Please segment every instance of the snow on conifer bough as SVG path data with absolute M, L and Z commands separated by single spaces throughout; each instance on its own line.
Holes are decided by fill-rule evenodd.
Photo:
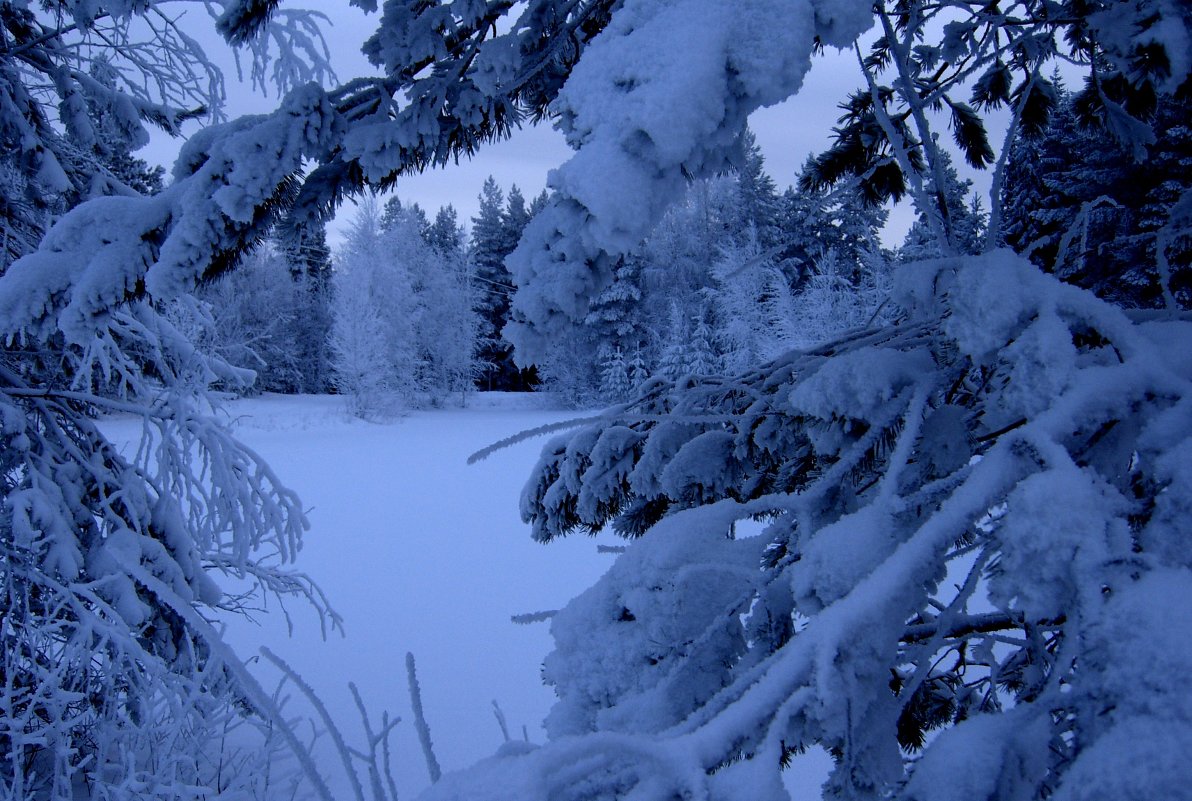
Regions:
M 911 266 L 896 280 L 901 321 L 784 358 L 744 375 L 693 384 L 656 383 L 600 421 L 547 446 L 522 499 L 523 515 L 541 540 L 610 525 L 633 542 L 607 575 L 551 619 L 556 648 L 544 662 L 544 676 L 560 697 L 546 724 L 553 741 L 520 761 L 498 758 L 429 796 L 482 798 L 490 776 L 528 773 L 541 791 L 520 797 L 724 797 L 783 798 L 780 770 L 806 747 L 820 744 L 837 760 L 825 791 L 832 797 L 956 798 L 1094 797 L 1101 786 L 1176 798 L 1184 771 L 1178 756 L 1192 731 L 1178 668 L 1192 658 L 1192 586 L 1184 517 L 1190 498 L 1192 324 L 1178 316 L 1140 322 L 1082 290 L 1057 282 L 1007 250 Z M 1135 762 L 1104 761 L 1105 749 L 1147 728 L 1155 733 Z M 762 534 L 736 537 L 734 525 L 749 518 L 766 522 Z M 584 791 L 569 787 L 582 760 Z

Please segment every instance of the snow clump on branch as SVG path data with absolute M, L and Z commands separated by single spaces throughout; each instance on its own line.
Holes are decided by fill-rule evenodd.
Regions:
M 871 6 L 858 0 L 816 4 L 802 0 L 744 0 L 730 4 L 713 0 L 629 0 L 577 64 L 553 107 L 568 142 L 578 153 L 551 174 L 552 202 L 531 222 L 508 264 L 520 289 L 513 302 L 513 321 L 504 332 L 527 364 L 541 358 L 548 340 L 584 317 L 589 301 L 611 282 L 613 262 L 643 240 L 671 203 L 681 196 L 689 176 L 709 175 L 726 168 L 738 152 L 748 116 L 759 108 L 783 101 L 798 90 L 810 66 L 815 37 L 827 44 L 846 46 L 872 24 Z

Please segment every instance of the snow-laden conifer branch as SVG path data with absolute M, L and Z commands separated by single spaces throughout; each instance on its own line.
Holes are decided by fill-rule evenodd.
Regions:
M 526 440 L 563 430 L 574 428 L 602 419 L 602 416 L 590 416 L 588 417 L 574 418 L 544 425 L 522 431 L 498 441 L 475 452 L 468 457 L 467 464 L 474 464 L 485 459 L 497 451 L 510 447 Z
M 756 797 L 771 797 L 786 750 L 818 743 L 840 755 L 828 789 L 844 797 L 942 798 L 943 771 L 989 756 L 1014 792 L 1071 792 L 1096 772 L 1100 739 L 1131 728 L 1136 710 L 1090 727 L 1087 715 L 1104 704 L 1108 680 L 1130 710 L 1143 709 L 1122 677 L 1145 667 L 1129 649 L 1151 652 L 1147 634 L 1125 632 L 1113 597 L 1156 624 L 1166 613 L 1155 606 L 1143 614 L 1152 585 L 1190 586 L 1186 571 L 1163 543 L 1179 531 L 1172 504 L 1189 486 L 1173 463 L 1192 434 L 1187 408 L 1192 377 L 1163 342 L 1186 341 L 1185 322 L 1131 323 L 1121 311 L 1042 274 L 1001 250 L 976 259 L 947 259 L 907 269 L 894 293 L 909 322 L 827 347 L 832 357 L 799 354 L 737 378 L 749 387 L 683 385 L 618 409 L 618 418 L 549 444 L 523 496 L 523 511 L 538 531 L 564 533 L 579 508 L 598 511 L 581 526 L 592 529 L 638 515 L 643 493 L 653 493 L 654 515 L 602 580 L 551 618 L 555 647 L 543 668 L 560 699 L 545 723 L 551 740 L 540 749 L 443 779 L 442 798 L 458 792 L 482 799 L 493 776 L 527 776 L 552 799 L 568 798 L 571 760 L 586 754 L 584 787 L 729 799 L 747 785 Z M 627 422 L 638 409 L 662 416 L 665 409 L 708 416 L 704 423 Z M 1110 635 L 1130 641 L 1114 645 L 1114 663 L 1081 651 L 1080 643 Z M 769 510 L 758 536 L 734 539 L 733 522 Z M 1135 781 L 1165 787 L 1158 767 L 1131 773 Z M 733 446 L 714 454 L 697 443 L 728 436 Z M 1138 486 L 1150 486 L 1141 516 L 1130 499 Z M 998 794 L 993 778 L 981 778 L 978 793 Z
M 341 200 L 368 185 L 386 187 L 399 175 L 439 163 L 508 133 L 527 109 L 540 113 L 559 90 L 554 57 L 541 57 L 566 39 L 580 47 L 601 29 L 609 14 L 607 1 L 575 4 L 560 17 L 525 11 L 524 24 L 507 34 L 493 35 L 494 21 L 511 12 L 512 3 L 486 3 L 480 11 L 458 3 L 434 13 L 426 8 L 399 22 L 389 21 L 368 44 L 369 55 L 387 73 L 379 80 L 354 82 L 325 94 L 311 83 L 292 87 L 277 112 L 204 132 L 189 142 L 175 167 L 175 183 L 158 198 L 128 198 L 126 203 L 83 207 L 68 214 L 37 254 L 30 256 L 0 284 L 0 329 L 10 333 L 25 328 L 48 330 L 59 324 L 80 342 L 90 336 L 92 317 L 123 301 L 146 296 L 166 301 L 233 266 L 241 253 L 291 211 L 295 221 L 326 217 Z M 306 160 L 320 164 L 305 178 L 298 177 Z M 241 22 L 249 32 L 262 18 L 250 15 Z M 358 110 L 362 96 L 370 98 L 367 115 Z M 426 40 L 439 40 L 428 57 Z
M 577 153 L 552 176 L 553 195 L 547 208 L 533 219 L 509 263 L 517 285 L 533 289 L 514 298 L 514 316 L 505 333 L 528 363 L 544 357 L 547 340 L 585 317 L 589 300 L 610 283 L 614 261 L 639 243 L 686 187 L 687 176 L 708 175 L 727 166 L 752 111 L 796 92 L 810 63 L 810 43 L 816 37 L 840 45 L 850 41 L 872 22 L 871 9 L 846 2 L 827 7 L 793 2 L 752 2 L 731 6 L 697 0 L 671 4 L 629 2 L 614 17 L 613 27 L 593 43 L 572 73 L 555 106 L 565 134 Z M 783 25 L 767 25 L 763 20 L 782 17 Z M 682 69 L 659 69 L 658 64 L 683 65 Z

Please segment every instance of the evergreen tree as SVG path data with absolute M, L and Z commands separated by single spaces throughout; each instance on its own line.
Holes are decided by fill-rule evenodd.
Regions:
M 1156 244 L 1173 208 L 1192 187 L 1192 129 L 1187 122 L 1192 104 L 1183 97 L 1165 98 L 1155 106 L 1154 126 L 1165 134 L 1139 153 L 1117 141 L 1102 125 L 1081 123 L 1074 97 L 1064 92 L 1047 126 L 1035 135 L 1020 133 L 1011 149 L 1002 196 L 1001 238 L 1007 245 L 1030 256 L 1033 262 L 1067 281 L 1083 286 L 1112 301 L 1129 306 L 1153 306 L 1163 303 Z M 1174 296 L 1185 307 L 1192 304 L 1192 238 L 1175 232 L 1166 249 Z
M 672 302 L 669 310 L 668 329 L 662 344 L 657 373 L 672 381 L 677 381 L 689 372 L 688 348 L 690 340 L 690 329 L 685 315 L 677 302 Z
M 831 220 L 827 198 L 827 191 L 823 188 L 805 188 L 790 185 L 782 194 L 780 209 L 780 226 L 785 244 L 783 255 L 787 261 L 791 262 L 792 280 L 797 282 L 808 266 L 832 246 L 826 239 L 830 231 Z
M 477 283 L 478 311 L 481 317 L 483 333 L 479 359 L 482 366 L 477 385 L 481 389 L 512 391 L 527 391 L 538 383 L 534 368 L 523 369 L 514 363 L 512 346 L 501 334 L 509 319 L 511 296 L 515 290 L 512 277 L 504 264 L 506 257 L 513 251 L 530 217 L 522 195 L 516 186 L 512 188 L 507 199 L 491 175 L 482 187 L 478 216 L 473 218 L 470 252 L 473 274 Z
M 456 260 L 466 257 L 465 233 L 463 227 L 459 224 L 457 213 L 454 207 L 450 204 L 439 209 L 434 220 L 427 229 L 426 240 L 429 245 L 446 258 Z
M 794 186 L 787 189 L 781 199 L 780 227 L 786 247 L 782 256 L 795 267 L 787 267 L 795 284 L 809 275 L 814 264 L 831 250 L 846 270 L 858 274 L 863 271 L 866 254 L 881 250 L 879 233 L 886 223 L 888 212 L 884 206 L 866 202 L 859 189 L 859 179 L 845 177 L 832 185 L 816 185 L 808 177 L 813 169 L 813 161 L 809 158 L 804 164 Z
M 639 346 L 635 346 L 629 364 L 629 380 L 632 388 L 636 389 L 642 386 L 650 377 L 650 372 L 645 361 L 642 348 Z
M 632 253 L 622 259 L 613 271 L 613 281 L 593 301 L 583 323 L 596 341 L 634 341 L 641 336 L 640 304 L 643 298 L 641 280 L 643 261 L 640 255 Z
M 870 325 L 880 320 L 876 316 L 890 295 L 889 262 L 879 254 L 871 254 L 859 278 L 852 278 L 853 269 L 836 257 L 835 251 L 830 250 L 816 262 L 812 273 L 786 307 L 791 346 L 801 348 L 811 348 L 832 340 L 848 330 Z
M 747 236 L 747 231 L 736 231 L 731 223 L 735 199 L 735 186 L 730 180 L 719 178 L 694 182 L 680 201 L 670 208 L 639 249 L 642 261 L 641 284 L 646 303 L 657 302 L 657 307 L 646 310 L 646 319 L 660 320 L 665 318 L 670 303 L 674 301 L 690 309 L 701 303 L 701 293 L 712 284 L 712 269 L 721 246 L 735 235 Z
M 933 202 L 929 209 L 920 208 L 916 200 L 917 217 L 907 234 L 899 250 L 899 259 L 905 262 L 931 258 L 943 255 L 943 247 L 931 228 L 928 215 L 943 210 L 946 229 L 951 232 L 951 246 L 962 254 L 976 254 L 984 250 L 988 218 L 977 195 L 971 192 L 972 181 L 960 178 L 946 154 L 940 154 L 941 173 L 944 177 L 943 188 L 938 188 L 933 177 L 926 182 L 926 194 Z
M 380 216 L 379 223 L 381 229 L 387 231 L 408 223 L 412 224 L 422 237 L 427 237 L 431 225 L 426 213 L 417 202 L 409 204 L 403 204 L 399 197 L 395 196 L 385 202 Z
M 282 246 L 298 296 L 297 308 L 290 335 L 298 377 L 290 390 L 280 386 L 270 387 L 270 391 L 292 391 L 306 393 L 322 393 L 330 390 L 332 381 L 328 340 L 331 326 L 332 276 L 332 260 L 330 248 L 327 244 L 325 227 L 320 225 L 308 225 L 297 231 L 297 237 Z
M 517 186 L 513 184 L 506 198 L 506 204 L 502 217 L 506 238 L 504 246 L 509 253 L 514 249 L 531 217 L 530 211 L 520 190 Z
M 600 398 L 607 403 L 615 403 L 620 402 L 627 398 L 633 386 L 630 376 L 630 372 L 620 345 L 604 342 L 601 346 L 599 353 L 600 380 L 599 389 Z
M 692 316 L 691 338 L 688 344 L 687 361 L 688 371 L 692 374 L 700 376 L 707 376 L 718 372 L 721 368 L 715 345 L 715 338 L 712 327 L 709 322 L 710 312 L 706 307 L 701 307 L 696 314 Z
M 469 257 L 477 286 L 477 309 L 482 321 L 482 343 L 479 354 L 482 372 L 477 384 L 480 389 L 495 390 L 507 389 L 510 348 L 501 338 L 501 331 L 507 320 L 511 294 L 514 290 L 512 279 L 504 265 L 504 259 L 510 250 L 509 241 L 503 218 L 504 195 L 493 177 L 489 175 L 480 191 L 478 215 L 472 219 Z
M 642 304 L 641 271 L 644 263 L 641 256 L 631 253 L 622 259 L 614 270 L 613 282 L 595 298 L 585 319 L 554 343 L 543 376 L 544 387 L 557 394 L 570 405 L 581 406 L 597 402 L 609 402 L 603 379 L 606 364 L 614 348 L 622 351 L 619 359 L 625 360 L 623 343 L 638 342 L 649 335 Z
M 748 128 L 742 138 L 744 154 L 741 164 L 736 171 L 737 214 L 732 226 L 741 233 L 752 231 L 762 249 L 770 249 L 781 240 L 778 225 L 780 201 L 774 180 L 765 172 L 764 157 L 753 133 Z

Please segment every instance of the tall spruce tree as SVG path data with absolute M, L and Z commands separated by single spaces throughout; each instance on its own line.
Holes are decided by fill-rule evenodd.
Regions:
M 972 181 L 960 178 L 948 155 L 941 153 L 938 172 L 943 175 L 942 185 L 937 185 L 934 175 L 925 182 L 926 196 L 931 199 L 930 207 L 924 207 L 915 199 L 917 216 L 899 249 L 899 260 L 910 261 L 937 257 L 944 254 L 946 246 L 933 232 L 929 218 L 932 213 L 941 215 L 950 234 L 950 247 L 963 254 L 977 254 L 985 248 L 987 215 L 982 208 L 980 197 L 971 191 Z
M 779 242 L 781 236 L 778 226 L 780 199 L 774 180 L 766 173 L 764 156 L 753 132 L 747 129 L 742 138 L 743 156 L 742 162 L 736 171 L 737 218 L 733 223 L 738 232 L 745 233 L 752 229 L 756 231 L 753 235 L 762 248 L 771 248 Z
M 332 317 L 331 306 L 332 262 L 331 251 L 327 243 L 325 226 L 313 224 L 301 227 L 294 241 L 283 244 L 283 252 L 290 269 L 290 274 L 298 292 L 299 302 L 291 333 L 297 378 L 292 391 L 307 393 L 322 393 L 330 390 L 332 379 L 328 341 Z
M 808 177 L 814 163 L 809 157 L 796 177 L 796 183 L 784 192 L 781 199 L 781 226 L 786 247 L 783 255 L 799 267 L 796 278 L 802 282 L 810 273 L 809 268 L 830 252 L 835 252 L 839 264 L 844 265 L 849 273 L 862 271 L 866 254 L 881 250 L 879 234 L 887 219 L 888 212 L 884 205 L 866 202 L 859 188 L 859 179 L 846 177 L 832 185 L 817 185 Z
M 465 231 L 458 221 L 458 216 L 454 206 L 448 204 L 437 211 L 434 221 L 429 225 L 425 237 L 428 244 L 442 255 L 452 259 L 463 259 L 466 255 Z
M 399 226 L 412 224 L 422 237 L 426 237 L 430 224 L 426 211 L 416 202 L 405 204 L 399 197 L 395 196 L 386 201 L 382 209 L 379 221 L 380 227 L 384 230 L 392 230 Z
M 1001 238 L 1009 246 L 1028 255 L 1038 266 L 1121 305 L 1147 307 L 1165 302 L 1157 246 L 1162 235 L 1172 297 L 1185 308 L 1192 304 L 1192 239 L 1187 230 L 1164 231 L 1173 208 L 1192 187 L 1192 102 L 1186 94 L 1163 98 L 1156 104 L 1152 124 L 1165 135 L 1137 150 L 1116 140 L 1112 133 L 1095 120 L 1082 119 L 1076 97 L 1064 91 L 1046 127 L 1039 132 L 1023 131 L 1017 137 L 1010 152 L 1002 197 Z
M 480 192 L 478 214 L 472 220 L 469 254 L 472 273 L 477 283 L 477 307 L 482 323 L 482 344 L 479 352 L 481 372 L 477 385 L 480 389 L 491 390 L 507 389 L 506 383 L 510 348 L 501 340 L 501 331 L 507 319 L 510 305 L 510 297 L 514 289 L 511 276 L 504 266 L 504 258 L 511 249 L 503 218 L 504 194 L 493 177 L 489 175 Z
M 514 249 L 531 217 L 530 211 L 522 193 L 517 186 L 513 184 L 507 196 L 502 218 L 507 239 L 506 246 L 510 253 Z
M 470 255 L 472 270 L 477 286 L 477 308 L 482 320 L 482 343 L 479 356 L 480 368 L 477 386 L 485 390 L 525 391 L 537 385 L 537 371 L 533 368 L 523 369 L 514 362 L 512 345 L 501 334 L 509 319 L 511 297 L 515 290 L 512 277 L 505 266 L 505 259 L 514 249 L 530 218 L 523 195 L 516 186 L 512 187 L 507 198 L 491 175 L 482 186 L 478 215 L 472 219 Z

